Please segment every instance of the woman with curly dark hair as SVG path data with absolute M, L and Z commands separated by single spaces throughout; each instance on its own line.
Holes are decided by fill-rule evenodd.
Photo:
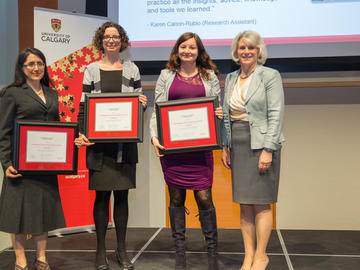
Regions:
M 39 270 L 50 270 L 46 255 L 46 250 L 48 235 L 48 231 L 65 227 L 65 222 L 58 187 L 57 175 L 21 175 L 13 166 L 14 120 L 53 121 L 59 121 L 58 98 L 57 92 L 51 88 L 53 85 L 49 77 L 44 53 L 35 48 L 27 48 L 19 54 L 16 63 L 14 81 L 9 85 L 2 89 L 0 93 L 0 160 L 4 173 L 3 184 L 0 199 L 0 230 L 10 234 L 16 258 L 15 270 L 29 270 L 25 253 L 26 234 L 31 234 L 36 246 L 36 260 L 32 269 Z
M 211 264 L 216 270 L 217 240 L 217 228 L 215 208 L 213 203 L 211 190 L 213 179 L 213 155 L 212 151 L 205 151 L 167 155 L 164 156 L 159 153 L 159 149 L 163 149 L 163 146 L 159 143 L 157 131 L 156 116 L 154 111 L 151 119 L 150 126 L 151 137 L 155 150 L 156 154 L 160 159 L 165 180 L 167 184 L 170 196 L 169 214 L 173 238 L 175 242 L 176 254 L 175 269 L 186 269 L 185 252 L 185 208 L 184 206 L 187 189 L 194 190 L 194 194 L 199 210 L 200 223 L 207 243 L 207 250 Z M 171 52 L 169 61 L 157 80 L 155 92 L 155 102 L 162 101 L 191 98 L 209 96 L 215 96 L 219 97 L 220 90 L 219 81 L 216 75 L 217 71 L 216 67 L 207 53 L 198 35 L 194 33 L 187 32 L 180 36 L 176 42 Z M 222 119 L 222 107 L 216 108 L 216 115 Z
M 105 239 L 109 216 L 109 202 L 112 190 L 114 192 L 114 211 L 113 215 L 115 224 L 117 239 L 117 244 L 116 257 L 122 269 L 134 269 L 133 265 L 127 256 L 125 242 L 128 217 L 128 190 L 136 187 L 136 163 L 138 162 L 137 143 L 92 143 L 83 135 L 84 111 L 84 105 L 81 101 L 78 119 L 81 132 L 75 143 L 78 147 L 83 146 L 87 146 L 86 157 L 87 167 L 89 170 L 89 189 L 97 191 L 93 211 L 97 238 L 96 269 L 101 270 L 110 269 L 106 257 Z M 104 57 L 99 61 L 91 64 L 87 66 L 84 74 L 83 85 L 83 101 L 86 93 L 127 92 L 142 92 L 139 70 L 133 62 L 120 59 L 120 53 L 130 45 L 128 37 L 124 29 L 118 24 L 111 22 L 105 22 L 96 32 L 93 41 L 93 45 L 104 53 Z M 146 96 L 140 95 L 140 101 L 145 109 L 147 101 Z

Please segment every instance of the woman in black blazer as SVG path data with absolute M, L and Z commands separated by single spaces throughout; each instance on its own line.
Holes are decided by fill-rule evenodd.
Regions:
M 24 249 L 27 234 L 32 234 L 36 248 L 36 260 L 33 267 L 38 270 L 49 270 L 50 268 L 45 255 L 48 231 L 63 227 L 66 227 L 58 189 L 57 175 L 39 175 L 23 176 L 14 170 L 12 156 L 14 129 L 14 120 L 59 121 L 58 100 L 57 92 L 49 87 L 51 83 L 46 66 L 46 60 L 42 52 L 34 48 L 27 48 L 19 54 L 15 69 L 15 80 L 0 91 L 0 159 L 4 172 L 4 178 L 0 200 L 0 230 L 11 234 L 11 238 L 16 257 L 15 270 L 28 270 Z

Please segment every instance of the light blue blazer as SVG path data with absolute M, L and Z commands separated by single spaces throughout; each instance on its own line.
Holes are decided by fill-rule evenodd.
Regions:
M 177 73 L 168 69 L 163 69 L 157 81 L 155 91 L 155 103 L 162 101 L 168 101 L 169 91 L 171 85 Z M 205 93 L 207 97 L 216 96 L 220 99 L 220 92 L 220 88 L 219 81 L 215 73 L 211 70 L 207 70 L 210 75 L 210 80 L 204 80 L 202 77 L 202 81 L 205 89 Z M 157 126 L 156 114 L 156 110 L 154 109 L 152 116 L 150 120 L 150 138 L 154 137 L 158 137 Z M 221 103 L 219 99 L 219 104 Z
M 277 150 L 281 149 L 281 142 L 285 140 L 281 132 L 283 123 L 284 109 L 284 95 L 281 77 L 278 71 L 274 69 L 258 65 L 253 74 L 245 100 L 245 108 L 247 112 L 249 121 L 251 141 L 251 149 L 257 149 L 268 148 L 273 150 Z M 225 88 L 223 108 L 222 137 L 224 146 L 231 146 L 231 131 L 230 108 L 229 103 L 238 77 L 242 70 L 240 69 L 227 75 L 225 84 Z

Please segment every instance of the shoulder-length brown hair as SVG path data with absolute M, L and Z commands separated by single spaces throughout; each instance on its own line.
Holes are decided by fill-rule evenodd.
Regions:
M 121 38 L 121 42 L 120 53 L 131 45 L 129 41 L 129 39 L 126 32 L 122 26 L 113 22 L 105 22 L 104 24 L 99 27 L 95 33 L 93 40 L 93 45 L 94 45 L 96 49 L 101 50 L 104 54 L 104 49 L 102 43 L 105 30 L 110 27 L 113 27 L 117 29 Z
M 15 67 L 14 78 L 13 82 L 3 88 L 0 92 L 0 96 L 4 95 L 5 91 L 9 88 L 13 86 L 20 86 L 26 83 L 27 78 L 23 70 L 24 64 L 26 61 L 29 55 L 32 54 L 37 56 L 41 59 L 45 66 L 44 67 L 44 76 L 40 79 L 41 84 L 50 87 L 54 88 L 54 85 L 52 81 L 49 76 L 48 70 L 47 68 L 46 59 L 44 55 L 39 49 L 30 47 L 25 49 L 21 52 L 19 54 L 16 61 Z
M 199 70 L 200 75 L 203 79 L 208 80 L 210 79 L 210 73 L 206 70 L 214 70 L 215 74 L 219 74 L 215 64 L 212 61 L 207 53 L 203 44 L 199 36 L 195 33 L 190 32 L 186 32 L 179 37 L 172 49 L 170 55 L 169 60 L 166 65 L 166 68 L 173 71 L 178 71 L 181 65 L 181 61 L 178 53 L 180 44 L 192 38 L 194 38 L 196 42 L 198 50 L 198 56 L 196 60 L 196 64 Z

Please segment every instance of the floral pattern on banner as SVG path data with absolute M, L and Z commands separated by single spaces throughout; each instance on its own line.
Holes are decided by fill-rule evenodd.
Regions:
M 49 75 L 53 82 L 58 93 L 59 99 L 59 112 L 61 121 L 66 122 L 76 122 L 82 91 L 83 74 L 86 66 L 93 62 L 98 61 L 102 58 L 102 53 L 92 45 L 88 45 L 61 59 L 48 66 Z

